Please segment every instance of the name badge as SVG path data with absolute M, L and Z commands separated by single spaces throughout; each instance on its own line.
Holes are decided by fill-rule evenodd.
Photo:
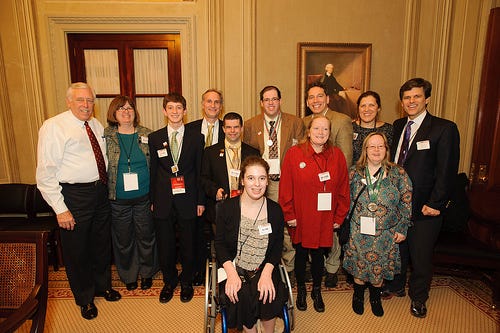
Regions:
M 240 176 L 240 170 L 238 169 L 230 169 L 229 173 L 231 177 L 239 178 L 238 177 Z
M 230 193 L 230 198 L 236 197 L 240 195 L 241 193 L 241 191 L 239 190 L 231 190 Z
M 329 211 L 331 210 L 332 202 L 332 193 L 318 193 L 318 197 L 317 208 L 318 211 Z
M 165 148 L 157 150 L 158 157 L 160 158 L 167 157 L 168 155 L 167 149 Z
M 148 144 L 148 137 L 146 136 L 140 136 L 140 142 L 146 144 Z
M 139 189 L 138 180 L 138 174 L 136 173 L 124 173 L 123 175 L 124 187 L 124 191 L 130 191 L 137 190 Z
M 325 171 L 327 172 L 323 172 L 318 174 L 319 178 L 320 181 L 323 182 L 331 179 L 330 176 L 330 175 L 329 171 Z
M 280 174 L 280 160 L 278 159 L 266 159 L 267 163 L 268 163 L 270 168 L 269 170 L 269 174 Z
M 417 142 L 417 150 L 426 150 L 430 149 L 430 141 L 428 140 L 423 140 L 425 141 L 421 141 Z
M 259 231 L 259 235 L 266 235 L 272 233 L 272 228 L 270 223 L 265 223 L 267 224 L 259 225 L 258 227 Z
M 376 233 L 376 219 L 375 217 L 371 217 L 361 216 L 360 221 L 360 233 L 363 234 L 370 235 L 374 236 Z
M 175 177 L 171 178 L 171 183 L 172 191 L 173 195 L 186 193 L 184 178 L 183 176 L 178 176 L 180 177 Z

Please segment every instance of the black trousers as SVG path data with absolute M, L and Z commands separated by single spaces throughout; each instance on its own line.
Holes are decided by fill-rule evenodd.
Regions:
M 176 264 L 177 260 L 176 239 L 176 230 L 178 233 L 179 248 L 180 256 L 180 260 L 182 267 L 182 272 L 180 276 L 181 284 L 186 285 L 192 285 L 194 270 L 194 251 L 195 233 L 197 222 L 197 218 L 186 219 L 181 217 L 176 214 L 173 208 L 171 214 L 165 219 L 154 218 L 157 242 L 159 263 L 160 269 L 162 271 L 164 284 L 169 284 L 173 289 L 177 286 L 179 279 Z
M 311 273 L 313 280 L 313 287 L 320 287 L 322 279 L 324 268 L 324 257 L 326 253 L 329 248 L 325 248 L 311 249 L 302 247 L 301 243 L 293 245 L 296 251 L 295 258 L 295 264 L 294 268 L 297 285 L 305 285 L 306 265 L 307 260 L 309 255 L 311 256 Z
M 102 292 L 111 288 L 111 243 L 110 220 L 110 207 L 107 186 L 101 182 L 87 184 L 62 184 L 62 192 L 66 205 L 76 221 L 74 230 L 60 229 L 64 261 L 67 275 L 76 303 L 81 306 L 93 302 L 95 293 Z
M 431 217 L 415 221 L 413 226 L 408 229 L 407 238 L 405 242 L 400 243 L 400 253 L 402 262 L 401 269 L 401 274 L 396 274 L 393 281 L 387 281 L 386 285 L 390 291 L 394 291 L 401 290 L 406 285 L 406 275 L 410 259 L 412 264 L 412 269 L 409 281 L 409 295 L 412 300 L 424 302 L 428 299 L 433 270 L 432 261 L 433 250 L 441 229 L 442 223 L 442 217 Z
M 209 247 L 207 244 L 210 242 L 207 240 L 206 233 L 208 228 L 212 228 L 206 218 L 205 214 L 204 214 L 196 219 L 194 250 L 194 273 L 199 273 L 203 275 L 205 274 L 206 265 L 206 261 L 209 256 Z

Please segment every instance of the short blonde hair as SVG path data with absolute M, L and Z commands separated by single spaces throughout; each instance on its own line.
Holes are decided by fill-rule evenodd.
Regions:
M 384 158 L 381 163 L 384 168 L 387 169 L 395 165 L 394 163 L 390 162 L 390 149 L 387 138 L 384 133 L 378 132 L 372 132 L 365 138 L 363 142 L 361 155 L 356 164 L 356 171 L 363 172 L 367 165 L 367 143 L 370 138 L 377 135 L 383 137 L 384 145 L 386 149 L 386 153 Z

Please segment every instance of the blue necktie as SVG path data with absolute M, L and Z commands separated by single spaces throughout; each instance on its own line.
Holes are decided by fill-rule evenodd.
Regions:
M 407 124 L 405 130 L 403 141 L 400 150 L 397 164 L 401 166 L 404 164 L 408 153 L 409 148 L 409 144 L 411 136 L 411 126 L 414 122 L 410 120 Z

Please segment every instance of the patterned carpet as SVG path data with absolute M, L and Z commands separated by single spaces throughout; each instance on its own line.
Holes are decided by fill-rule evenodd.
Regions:
M 432 281 L 431 294 L 428 303 L 429 315 L 424 319 L 419 319 L 409 315 L 409 297 L 395 298 L 383 302 L 385 314 L 382 318 L 376 317 L 371 313 L 368 301 L 365 302 L 365 313 L 361 316 L 355 314 L 351 309 L 352 289 L 342 278 L 337 287 L 323 292 L 326 312 L 321 314 L 314 311 L 311 299 L 308 292 L 308 310 L 304 312 L 294 310 L 296 318 L 294 332 L 400 332 L 409 333 L 413 332 L 500 333 L 500 311 L 491 308 L 491 290 L 481 281 L 442 276 L 437 276 Z M 97 297 L 95 303 L 99 310 L 99 315 L 96 319 L 88 321 L 81 318 L 79 309 L 75 304 L 63 270 L 56 272 L 50 271 L 49 295 L 48 310 L 44 332 L 203 332 L 204 310 L 204 288 L 199 287 L 195 288 L 195 296 L 190 303 L 180 303 L 178 287 L 172 301 L 166 304 L 159 304 L 158 298 L 162 285 L 158 275 L 151 289 L 146 291 L 139 290 L 127 291 L 113 271 L 113 286 L 124 296 L 119 302 L 111 303 Z M 18 332 L 29 332 L 29 325 L 25 325 Z

